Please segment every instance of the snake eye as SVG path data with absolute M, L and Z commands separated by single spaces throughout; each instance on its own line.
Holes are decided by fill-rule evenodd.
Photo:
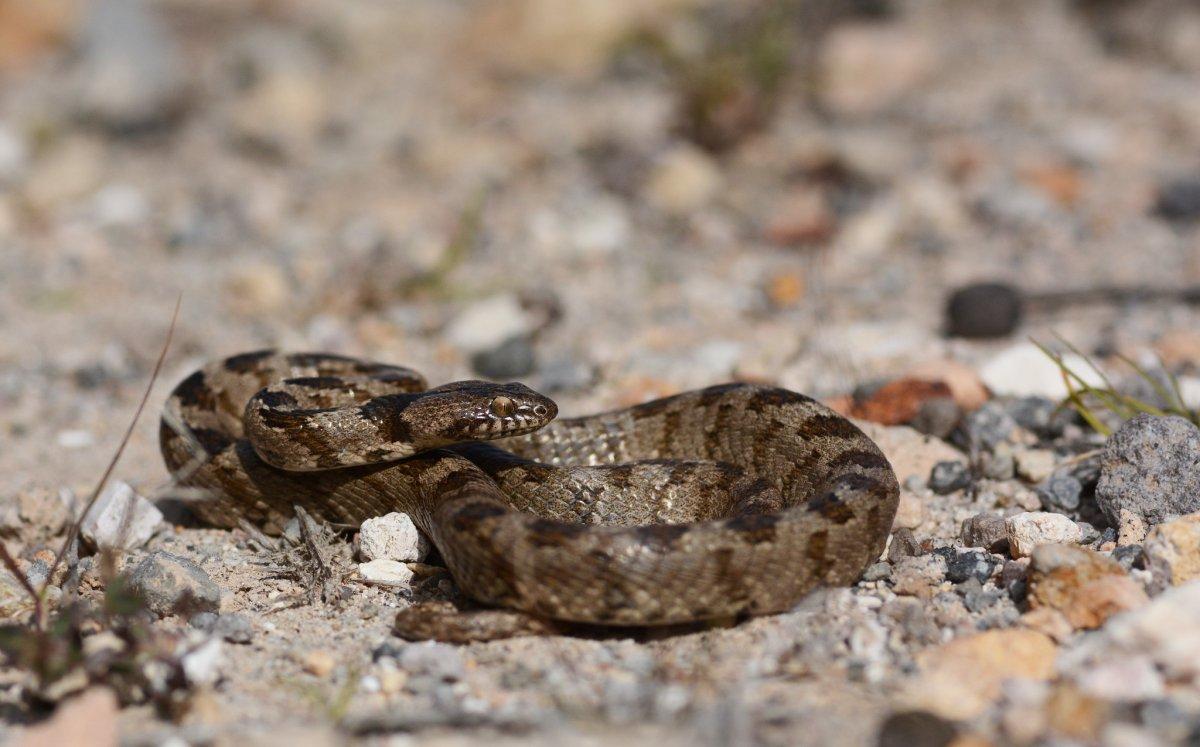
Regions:
M 516 410 L 516 403 L 510 398 L 503 396 L 497 396 L 489 403 L 489 410 L 494 416 L 501 417 L 506 417 L 512 415 Z

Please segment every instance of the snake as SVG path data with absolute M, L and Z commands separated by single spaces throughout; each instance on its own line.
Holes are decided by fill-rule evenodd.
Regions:
M 160 450 L 175 482 L 205 492 L 192 507 L 206 523 L 232 528 L 247 520 L 269 532 L 280 532 L 299 506 L 329 522 L 354 525 L 391 512 L 405 512 L 434 545 L 460 590 L 481 607 L 551 622 L 609 626 L 666 626 L 784 612 L 817 588 L 852 585 L 885 548 L 900 495 L 895 473 L 881 449 L 851 421 L 809 397 L 780 387 L 741 382 L 716 385 L 597 414 L 559 419 L 555 402 L 521 383 L 462 381 L 432 387 L 412 369 L 338 355 L 261 350 L 213 361 L 183 379 L 168 396 L 160 424 Z

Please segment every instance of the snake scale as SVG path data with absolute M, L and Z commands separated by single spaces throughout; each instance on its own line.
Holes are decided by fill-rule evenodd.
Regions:
M 555 621 L 621 626 L 666 625 L 788 610 L 815 587 L 852 584 L 884 548 L 900 494 L 894 472 L 877 445 L 846 419 L 804 395 L 768 386 L 734 383 L 693 391 L 602 414 L 556 420 L 556 404 L 523 385 L 468 381 L 427 389 L 424 379 L 412 370 L 333 355 L 258 351 L 216 361 L 184 379 L 170 395 L 159 432 L 165 462 L 177 481 L 212 494 L 195 508 L 205 521 L 231 528 L 243 518 L 277 532 L 298 505 L 328 520 L 352 524 L 393 511 L 406 512 L 436 546 L 460 588 L 478 602 Z

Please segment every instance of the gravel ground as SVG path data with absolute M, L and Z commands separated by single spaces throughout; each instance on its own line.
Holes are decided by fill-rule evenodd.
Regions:
M 156 412 L 174 383 L 207 359 L 264 346 L 326 350 L 407 364 L 439 382 L 472 377 L 522 380 L 555 398 L 565 414 L 592 412 L 734 378 L 770 382 L 815 395 L 861 420 L 890 456 L 905 489 L 889 549 L 854 588 L 819 591 L 789 613 L 710 629 L 656 634 L 522 638 L 464 646 L 403 642 L 389 633 L 395 612 L 416 600 L 453 597 L 453 580 L 426 565 L 401 587 L 333 582 L 329 599 L 311 598 L 301 551 L 268 550 L 248 532 L 205 529 L 170 499 L 119 560 L 165 602 L 144 624 L 185 664 L 175 698 L 165 707 L 151 690 L 94 687 L 48 716 L 20 666 L 0 670 L 0 728 L 27 744 L 61 743 L 82 722 L 89 738 L 139 744 L 339 743 L 446 744 L 480 740 L 556 744 L 1150 744 L 1194 741 L 1200 733 L 1200 566 L 1193 449 L 1200 432 L 1184 419 L 1133 418 L 1109 442 L 1055 402 L 1065 393 L 1058 369 L 1026 339 L 1070 341 L 1141 399 L 1162 399 L 1119 356 L 1177 375 L 1186 405 L 1200 406 L 1200 318 L 1183 300 L 1083 303 L 1029 312 L 1013 335 L 994 341 L 946 339 L 941 316 L 949 292 L 977 279 L 1011 283 L 1029 293 L 1128 284 L 1174 289 L 1200 280 L 1200 9 L 1186 2 L 749 2 L 577 0 L 568 14 L 547 0 L 355 2 L 168 0 L 0 0 L 0 534 L 27 574 L 45 573 L 72 495 L 87 495 L 123 433 L 182 297 L 167 363 L 115 476 L 149 498 L 175 498 L 156 448 Z M 93 550 L 108 534 L 88 529 L 79 572 L 85 599 L 98 600 L 110 577 Z M 336 567 L 352 572 L 358 559 L 347 535 L 323 539 Z M 18 590 L 0 587 L 5 615 L 26 619 Z M 85 681 L 43 697 L 56 702 L 85 688 Z

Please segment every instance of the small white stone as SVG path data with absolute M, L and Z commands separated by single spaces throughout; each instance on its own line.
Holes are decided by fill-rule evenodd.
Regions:
M 722 179 L 720 168 L 712 158 L 698 148 L 688 145 L 680 145 L 665 154 L 650 174 L 647 185 L 646 199 L 656 208 L 675 215 L 685 215 L 702 207 L 715 197 L 721 189 Z
M 82 521 L 80 530 L 85 539 L 98 549 L 131 549 L 140 546 L 149 540 L 163 520 L 163 515 L 153 503 L 134 492 L 133 488 L 126 483 L 118 481 L 113 483 L 105 489 Z
M 361 524 L 359 536 L 359 554 L 367 561 L 384 559 L 405 562 L 423 562 L 429 551 L 429 544 L 406 513 L 393 512 L 380 517 L 369 519 Z
M 190 684 L 197 685 L 210 685 L 215 684 L 220 675 L 219 669 L 223 656 L 223 643 L 219 638 L 213 637 L 188 651 L 181 659 L 181 663 L 185 676 Z
M 58 445 L 67 449 L 79 449 L 91 446 L 95 443 L 95 439 L 92 433 L 88 431 L 80 429 L 71 429 L 58 432 L 56 439 Z
M 1014 457 L 1018 474 L 1028 480 L 1039 483 L 1048 478 L 1054 471 L 1056 464 L 1056 458 L 1053 451 L 1041 449 L 1016 450 Z
M 28 166 L 28 150 L 24 142 L 15 131 L 4 124 L 0 122 L 0 183 L 9 183 L 17 181 Z
M 405 587 L 409 585 L 414 573 L 404 564 L 394 560 L 383 559 L 358 564 L 358 571 L 361 578 L 367 582 L 381 585 Z
M 1064 383 L 1062 373 L 1057 364 L 1032 343 L 1021 343 L 1010 347 L 999 353 L 984 364 L 978 373 L 985 385 L 997 395 L 1006 396 L 1041 396 L 1056 400 L 1065 397 L 1068 393 Z M 1083 357 L 1072 354 L 1063 355 L 1064 363 L 1090 385 L 1101 388 L 1105 386 L 1103 379 Z
M 1061 544 L 1078 544 L 1082 538 L 1082 529 L 1068 517 L 1061 514 L 1046 512 L 1027 512 L 1006 518 L 1006 528 L 1011 552 L 1014 558 L 1029 556 L 1037 545 L 1056 543 Z
M 531 332 L 535 321 L 532 315 L 523 308 L 516 296 L 507 294 L 488 297 L 466 307 L 452 320 L 446 329 L 443 339 L 467 353 L 473 353 L 488 349 L 508 339 Z

